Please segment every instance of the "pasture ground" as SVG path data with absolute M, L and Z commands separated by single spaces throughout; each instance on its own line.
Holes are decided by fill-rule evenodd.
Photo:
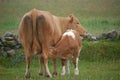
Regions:
M 31 80 L 119 80 L 120 78 L 120 52 L 118 44 L 120 44 L 120 41 L 118 40 L 114 41 L 106 41 L 92 42 L 84 41 L 83 44 L 83 48 L 81 52 L 79 63 L 79 68 L 80 72 L 79 76 L 75 76 L 73 72 L 74 68 L 73 64 L 71 59 L 70 69 L 71 73 L 70 75 L 61 76 L 60 73 L 62 68 L 61 67 L 61 63 L 59 59 L 58 62 L 58 76 L 56 76 L 51 79 L 47 78 L 44 76 L 40 76 L 38 75 L 39 65 L 38 56 L 32 56 L 31 69 Z M 16 50 L 16 52 L 17 54 L 11 57 L 8 57 L 8 58 L 0 56 L 0 80 L 8 80 L 10 78 L 12 80 L 25 80 L 24 76 L 25 70 L 25 57 L 19 57 L 21 54 L 24 55 L 23 53 L 23 49 L 21 50 Z M 51 59 L 49 62 L 49 67 L 52 74 L 53 69 L 53 65 Z
M 59 68 L 58 66 L 58 72 L 59 72 L 57 76 L 55 76 L 51 79 L 47 78 L 44 76 L 39 76 L 38 73 L 38 67 L 39 69 L 38 61 L 36 58 L 33 62 L 32 60 L 31 71 L 31 80 L 119 80 L 120 78 L 120 61 L 103 61 L 105 60 L 101 61 L 90 61 L 80 60 L 79 63 L 79 68 L 80 72 L 79 76 L 75 76 L 73 72 L 74 69 L 71 61 L 70 71 L 71 71 L 70 75 L 61 76 L 60 74 L 61 70 L 61 66 L 62 65 L 58 64 Z M 25 64 L 24 62 L 17 65 L 11 67 L 7 68 L 6 68 L 2 66 L 0 66 L 0 80 L 9 80 L 7 79 L 14 80 L 25 80 L 24 76 L 25 70 Z M 51 60 L 49 63 L 50 71 L 52 71 L 53 66 Z

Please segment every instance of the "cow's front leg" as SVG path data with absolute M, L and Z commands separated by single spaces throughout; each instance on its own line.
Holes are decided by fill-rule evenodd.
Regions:
M 43 69 L 44 63 L 44 59 L 42 55 L 40 55 L 39 58 L 40 67 L 39 71 L 39 75 L 43 75 Z
M 53 75 L 57 75 L 57 60 L 55 59 L 53 59 L 54 70 Z
M 26 69 L 25 76 L 26 78 L 30 78 L 30 55 L 26 55 Z

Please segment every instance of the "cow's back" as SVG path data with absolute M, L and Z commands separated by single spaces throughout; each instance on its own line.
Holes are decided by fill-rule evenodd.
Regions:
M 19 29 L 18 31 L 19 39 L 23 45 L 25 49 L 29 49 L 30 50 L 34 53 L 42 52 L 41 51 L 41 47 L 46 47 L 50 46 L 55 45 L 55 44 L 59 39 L 62 34 L 59 23 L 59 19 L 50 13 L 46 11 L 42 11 L 34 9 L 33 10 L 25 14 L 22 19 L 20 23 Z

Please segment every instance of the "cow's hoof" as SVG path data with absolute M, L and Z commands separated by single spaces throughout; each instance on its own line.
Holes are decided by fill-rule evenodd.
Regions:
M 53 72 L 53 76 L 56 76 L 57 74 L 57 72 Z
M 27 79 L 30 79 L 30 75 L 25 75 L 26 80 Z
M 39 76 L 43 76 L 43 73 L 41 71 L 39 74 L 38 72 Z
M 25 78 L 28 79 L 30 79 L 30 72 L 26 72 L 25 74 Z

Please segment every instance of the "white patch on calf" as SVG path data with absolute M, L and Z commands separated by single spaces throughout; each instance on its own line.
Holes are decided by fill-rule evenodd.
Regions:
M 75 39 L 75 33 L 74 35 L 73 30 L 69 30 L 62 35 L 65 36 L 67 35 L 70 36 L 74 39 Z

